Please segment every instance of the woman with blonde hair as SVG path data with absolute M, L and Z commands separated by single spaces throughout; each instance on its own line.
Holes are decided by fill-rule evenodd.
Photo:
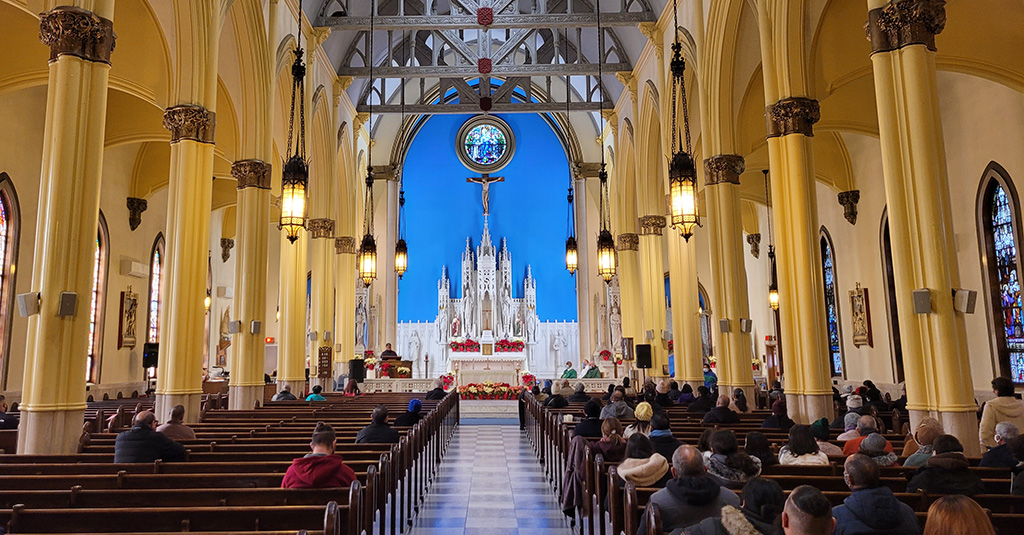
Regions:
M 923 535 L 995 535 L 995 530 L 987 514 L 973 499 L 960 495 L 947 495 L 938 499 L 929 507 Z

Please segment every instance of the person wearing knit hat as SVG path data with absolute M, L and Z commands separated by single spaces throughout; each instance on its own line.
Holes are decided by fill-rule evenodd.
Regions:
M 853 394 L 848 396 L 846 402 L 847 409 L 851 411 L 857 411 L 863 407 L 863 399 L 860 395 Z
M 914 442 L 917 446 L 917 451 L 910 455 L 903 464 L 905 466 L 924 466 L 928 461 L 934 451 L 933 445 L 937 437 L 942 434 L 942 425 L 934 418 L 925 418 L 925 420 L 933 420 L 935 425 L 923 420 L 917 427 L 917 431 L 914 431 L 914 440 L 909 440 L 906 442 Z
M 791 427 L 796 423 L 788 417 L 786 402 L 784 398 L 780 398 L 773 403 L 771 409 L 773 414 L 762 422 L 761 428 L 774 429 L 779 429 L 788 432 Z
M 899 466 L 895 453 L 884 450 L 887 442 L 883 436 L 877 433 L 871 433 L 862 440 L 859 447 L 858 453 L 868 456 L 877 463 L 880 467 L 891 466 Z
M 623 436 L 627 439 L 636 434 L 649 435 L 651 430 L 650 421 L 654 412 L 650 403 L 642 402 L 636 405 L 634 412 L 634 416 L 637 421 L 625 428 Z
M 843 426 L 844 432 L 837 437 L 837 441 L 843 442 L 857 438 L 860 436 L 857 430 L 857 423 L 860 417 L 860 415 L 854 412 L 849 412 L 845 414 L 843 421 Z
M 409 401 L 407 412 L 396 417 L 394 421 L 394 426 L 405 427 L 411 427 L 420 421 L 423 415 L 421 414 L 422 402 L 418 399 L 415 398 Z
M 820 451 L 829 456 L 842 456 L 842 449 L 836 445 L 828 441 L 830 432 L 827 418 L 822 418 L 810 424 L 810 429 L 811 433 L 818 445 Z
M 901 456 L 907 458 L 908 463 L 913 457 L 915 464 L 905 464 L 908 466 L 923 466 L 925 462 L 932 452 L 930 448 L 923 452 L 923 455 L 915 457 L 914 454 L 920 449 L 923 444 L 920 440 L 928 440 L 929 446 L 933 438 L 944 433 L 942 424 L 936 419 L 932 417 L 924 417 L 919 423 L 917 427 L 905 442 L 903 451 Z M 924 428 L 930 428 L 936 432 L 920 435 Z

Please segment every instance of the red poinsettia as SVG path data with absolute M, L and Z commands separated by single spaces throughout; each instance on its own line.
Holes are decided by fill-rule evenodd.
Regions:
M 602 360 L 607 361 L 611 359 L 612 355 L 611 351 L 607 350 L 602 350 L 599 354 Z

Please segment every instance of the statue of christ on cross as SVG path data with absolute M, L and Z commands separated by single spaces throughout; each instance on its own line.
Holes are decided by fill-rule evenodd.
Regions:
M 490 177 L 488 173 L 483 173 L 481 177 L 471 177 L 466 179 L 468 183 L 477 183 L 482 185 L 482 197 L 484 214 L 485 216 L 489 215 L 489 188 L 491 183 L 504 182 L 504 177 Z

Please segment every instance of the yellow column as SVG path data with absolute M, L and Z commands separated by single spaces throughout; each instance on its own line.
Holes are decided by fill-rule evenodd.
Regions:
M 352 236 L 345 236 L 334 239 L 336 262 L 336 324 L 335 329 L 336 351 L 335 355 L 336 369 L 336 375 L 348 373 L 347 362 L 352 359 L 355 353 L 355 295 L 356 273 L 356 239 Z M 343 225 L 350 233 L 353 229 L 353 224 Z M 342 213 L 349 207 L 343 207 Z
M 869 0 L 868 28 L 872 45 L 872 59 L 892 249 L 902 252 L 892 258 L 907 380 L 908 407 L 913 423 L 932 413 L 942 421 L 946 431 L 959 437 L 968 455 L 979 453 L 973 392 L 969 378 L 971 374 L 963 317 L 954 310 L 950 290 L 960 286 L 941 121 L 937 95 L 935 36 L 943 30 L 945 20 L 944 2 Z M 913 289 L 930 289 L 932 313 L 915 314 L 912 298 Z
M 74 6 L 58 6 L 41 15 L 40 40 L 50 48 L 50 52 L 39 206 L 31 289 L 39 294 L 39 313 L 29 318 L 18 452 L 30 454 L 74 454 L 83 421 L 89 329 L 90 305 L 99 204 L 110 56 L 114 43 L 113 22 L 114 0 L 76 1 Z M 63 292 L 77 293 L 77 308 L 71 315 L 57 315 Z
M 643 327 L 642 294 L 640 280 L 639 235 L 635 233 L 627 232 L 618 235 L 616 242 L 618 254 L 618 265 L 617 276 L 619 280 L 621 305 L 622 338 L 632 338 L 634 344 L 643 343 Z M 616 347 L 614 352 L 619 353 L 622 347 Z
M 686 241 L 674 231 L 669 231 L 670 279 L 670 289 L 672 300 L 675 379 L 679 382 L 689 384 L 695 388 L 703 384 L 703 353 L 700 326 L 699 295 L 696 260 L 696 240 Z
M 731 154 L 719 154 L 705 160 L 705 186 L 711 267 L 720 311 L 719 318 L 729 321 L 729 332 L 720 332 L 718 344 L 720 358 L 718 362 L 720 391 L 731 395 L 733 388 L 744 388 L 748 399 L 753 399 L 753 379 L 751 363 L 751 342 L 749 332 L 744 332 L 742 324 L 749 316 L 746 275 L 743 256 L 744 251 L 739 192 L 740 176 L 746 168 L 742 156 Z
M 309 220 L 308 227 L 311 241 L 310 246 L 312 254 L 311 279 L 312 334 L 316 337 L 311 349 L 310 361 L 311 386 L 318 372 L 319 348 L 333 349 L 334 341 L 334 267 L 335 255 L 333 251 L 335 221 L 327 218 Z M 322 386 L 329 392 L 333 384 L 331 379 L 321 380 L 317 379 L 316 383 Z M 340 372 L 332 367 L 329 376 L 335 379 Z
M 288 384 L 297 397 L 305 388 L 306 338 L 306 296 L 307 244 L 308 234 L 306 230 L 300 230 L 297 240 L 292 244 L 282 232 L 280 238 L 281 242 L 280 291 L 280 336 L 277 375 L 280 388 Z
M 667 354 L 662 337 L 667 324 L 664 279 L 664 267 L 662 233 L 666 225 L 666 218 L 662 215 L 646 215 L 639 218 L 640 233 L 639 238 L 640 275 L 643 307 L 643 331 L 639 340 L 633 340 L 638 344 L 652 344 L 652 369 L 648 371 L 648 376 L 664 377 L 663 366 L 668 365 Z
M 268 223 L 270 215 L 270 165 L 260 160 L 251 159 L 237 161 L 232 166 L 232 174 L 238 183 L 238 187 L 235 283 L 235 316 L 242 326 L 233 343 L 230 367 L 231 374 L 229 404 L 231 409 L 251 409 L 255 401 L 263 398 L 265 346 L 266 293 L 268 273 Z M 253 332 L 253 321 L 261 322 L 260 330 Z
M 207 283 L 209 230 L 212 187 L 218 51 L 221 21 L 220 5 L 213 2 L 186 3 L 175 3 L 177 33 L 181 52 L 176 66 L 175 101 L 180 103 L 165 110 L 163 126 L 171 132 L 171 146 L 167 217 L 165 278 L 161 303 L 161 342 L 158 371 L 156 409 L 158 420 L 168 420 L 172 406 L 185 405 L 187 421 L 198 421 L 202 388 L 202 361 L 206 315 L 204 304 Z

